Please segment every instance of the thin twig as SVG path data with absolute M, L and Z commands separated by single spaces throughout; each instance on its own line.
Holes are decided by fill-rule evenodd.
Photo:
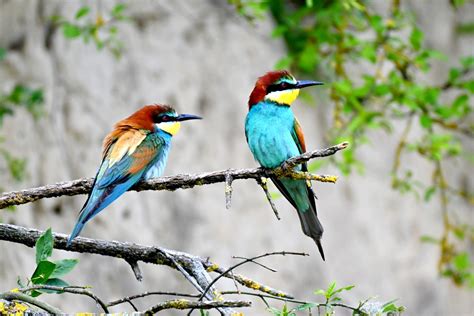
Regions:
M 110 307 L 121 304 L 126 303 L 139 298 L 144 298 L 144 297 L 157 295 L 158 296 L 176 296 L 180 297 L 199 298 L 201 294 L 197 294 L 181 293 L 177 292 L 155 291 L 148 291 L 143 293 L 126 297 L 112 301 L 106 304 L 109 308 Z
M 203 293 L 203 288 L 198 284 L 196 279 L 191 276 L 181 265 L 179 262 L 178 262 L 172 257 L 165 254 L 170 261 L 172 261 L 173 264 L 177 270 L 181 272 L 186 279 L 200 292 Z
M 225 177 L 225 199 L 226 209 L 230 209 L 231 207 L 232 189 L 233 191 L 232 186 L 233 178 L 228 172 Z
M 341 303 L 333 303 L 329 304 L 323 303 L 319 303 L 307 301 L 292 299 L 284 298 L 270 295 L 243 291 L 224 291 L 220 294 L 225 295 L 233 295 L 231 294 L 240 295 L 253 296 L 261 298 L 268 307 L 269 307 L 268 303 L 265 300 L 265 298 L 303 305 L 304 304 L 314 304 L 315 307 L 327 307 L 328 305 L 348 309 L 354 312 L 364 313 L 361 315 L 365 315 L 367 314 L 360 309 L 364 306 L 362 304 L 358 307 L 354 307 Z M 364 305 L 365 304 L 368 300 L 364 301 Z
M 55 315 L 59 315 L 64 313 L 59 309 L 47 303 L 41 301 L 37 299 L 23 293 L 15 292 L 6 292 L 4 293 L 0 293 L 0 299 L 3 299 L 9 301 L 13 301 L 13 300 L 25 302 L 29 304 L 33 305 L 49 313 Z
M 281 219 L 279 215 L 278 209 L 277 209 L 275 204 L 274 203 L 270 193 L 269 192 L 267 184 L 268 179 L 263 177 L 256 180 L 257 182 L 263 190 L 270 205 L 278 221 L 279 220 Z
M 156 305 L 144 312 L 145 315 L 151 315 L 163 310 L 170 309 L 176 309 L 180 310 L 189 309 L 208 309 L 227 308 L 231 308 L 250 307 L 252 302 L 244 301 L 207 301 L 201 302 L 191 301 L 184 299 L 177 299 L 160 303 Z
M 19 289 L 20 292 L 28 292 L 34 290 L 50 290 L 75 294 L 87 296 L 91 298 L 99 305 L 100 305 L 104 312 L 107 313 L 109 312 L 107 306 L 98 296 L 91 292 L 86 289 L 86 287 L 71 287 L 67 286 L 63 287 L 59 286 L 43 285 L 36 285 Z
M 278 271 L 265 265 L 256 261 L 251 258 L 244 257 L 240 256 L 232 256 L 232 258 L 236 259 L 249 260 L 253 263 L 260 266 L 261 267 L 268 270 L 272 272 L 276 272 Z
M 283 255 L 283 256 L 287 255 L 308 256 L 308 254 L 299 252 L 298 252 L 279 251 L 281 252 L 277 252 L 265 253 L 265 254 L 246 259 L 232 266 L 223 272 L 212 281 L 200 296 L 199 301 L 201 301 L 205 296 L 205 295 L 209 290 L 220 278 L 225 276 L 230 272 L 236 268 L 244 264 L 264 257 L 276 255 Z
M 295 178 L 296 179 L 307 179 L 333 183 L 337 181 L 337 177 L 333 176 L 318 176 L 294 171 L 293 167 L 314 158 L 330 156 L 347 147 L 349 143 L 345 142 L 325 149 L 312 151 L 289 159 L 283 163 L 281 167 L 269 170 L 263 168 L 245 169 L 236 170 L 232 169 L 196 174 L 187 174 L 164 177 L 139 182 L 129 190 L 135 191 L 150 190 L 165 190 L 188 189 L 196 186 L 224 182 L 226 177 L 232 177 L 233 180 L 248 179 L 257 179 L 270 176 Z M 0 197 L 0 209 L 15 205 L 19 205 L 33 202 L 40 199 L 57 197 L 62 196 L 70 196 L 89 193 L 92 187 L 93 182 L 93 178 L 84 178 L 75 180 L 62 182 L 24 190 L 3 193 Z
M 131 267 L 137 280 L 141 282 L 143 279 L 143 275 L 141 271 L 137 261 L 133 261 L 127 260 L 127 261 Z
M 271 307 L 265 299 L 269 299 L 281 301 L 303 305 L 304 304 L 313 304 L 319 307 L 323 307 L 328 306 L 324 303 L 319 303 L 313 302 L 287 298 L 271 295 L 252 292 L 244 291 L 222 291 L 221 294 L 224 295 L 240 295 L 257 297 L 261 299 L 267 307 Z M 156 292 L 147 292 L 135 295 L 130 296 L 113 301 L 107 304 L 108 308 L 109 307 L 125 303 L 140 298 L 157 295 L 160 296 L 173 296 L 194 298 L 198 298 L 201 294 L 194 294 L 174 292 L 162 292 L 158 291 Z M 331 306 L 335 306 L 348 309 L 359 312 L 361 308 L 365 305 L 370 298 L 360 303 L 358 307 L 352 307 L 345 304 L 336 303 L 332 303 Z

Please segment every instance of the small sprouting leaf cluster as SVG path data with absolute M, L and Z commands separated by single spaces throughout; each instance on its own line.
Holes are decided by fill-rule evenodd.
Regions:
M 32 275 L 27 282 L 26 286 L 35 285 L 45 285 L 65 287 L 70 285 L 61 278 L 70 272 L 71 272 L 78 262 L 78 259 L 65 259 L 53 261 L 49 259 L 52 255 L 54 245 L 54 241 L 51 230 L 50 228 L 44 232 L 37 241 L 35 245 L 36 253 L 36 263 L 37 265 Z M 34 297 L 41 295 L 43 293 L 60 293 L 56 291 L 44 289 L 40 290 L 34 290 L 30 292 L 30 295 Z M 20 279 L 18 282 L 20 287 L 26 287 Z
M 76 13 L 73 20 L 69 20 L 62 16 L 55 16 L 51 19 L 60 27 L 65 38 L 73 40 L 81 38 L 86 44 L 91 42 L 95 44 L 97 49 L 101 50 L 105 48 L 109 50 L 116 58 L 120 57 L 123 48 L 123 44 L 118 37 L 118 29 L 115 22 L 124 21 L 128 18 L 124 14 L 126 7 L 124 3 L 120 3 L 115 5 L 108 14 L 109 18 L 105 19 L 102 12 L 97 12 L 96 16 L 92 16 L 91 7 L 87 6 L 81 7 Z
M 341 297 L 341 293 L 345 291 L 349 291 L 353 289 L 353 285 L 337 288 L 335 281 L 329 285 L 327 289 L 320 289 L 314 292 L 314 294 L 324 296 L 325 300 L 325 303 L 305 302 L 298 301 L 298 303 L 295 307 L 291 308 L 285 303 L 281 309 L 270 307 L 267 310 L 275 316 L 297 316 L 298 312 L 316 312 L 316 315 L 322 315 L 327 316 L 336 315 L 336 307 L 342 308 L 352 311 L 352 315 L 367 316 L 372 315 L 380 316 L 384 315 L 391 316 L 399 315 L 406 309 L 402 306 L 397 306 L 394 300 L 382 304 L 377 302 L 370 303 L 370 298 L 360 302 L 357 307 L 353 307 L 344 303 Z
M 270 0 L 244 7 L 253 1 L 232 1 L 245 16 L 255 13 L 256 17 L 262 16 L 262 5 L 277 23 L 272 35 L 285 41 L 288 53 L 277 64 L 277 68 L 286 68 L 310 78 L 322 79 L 328 82 L 328 98 L 332 107 L 332 123 L 326 135 L 328 142 L 349 141 L 352 145 L 339 156 L 309 164 L 311 172 L 332 161 L 345 175 L 354 171 L 363 172 L 365 165 L 358 155 L 359 148 L 375 143 L 382 133 L 397 135 L 398 140 L 394 148 L 388 149 L 394 152 L 393 163 L 390 172 L 392 188 L 402 193 L 412 193 L 418 198 L 428 201 L 437 196 L 442 207 L 444 231 L 437 243 L 441 250 L 439 270 L 442 275 L 451 277 L 457 284 L 468 284 L 467 280 L 474 278 L 472 260 L 469 267 L 462 273 L 456 273 L 454 259 L 466 252 L 465 247 L 474 237 L 474 228 L 461 222 L 449 204 L 450 200 L 462 198 L 468 205 L 474 204 L 474 193 L 466 186 L 449 182 L 446 176 L 445 164 L 474 163 L 472 149 L 465 145 L 474 138 L 473 107 L 474 83 L 474 55 L 463 56 L 456 62 L 438 51 L 426 48 L 423 32 L 416 23 L 416 17 L 396 0 L 391 1 L 388 12 L 376 12 L 370 4 L 358 0 L 289 2 L 278 0 Z M 432 176 L 428 179 L 413 165 L 408 157 L 418 157 L 433 169 Z M 433 65 L 447 63 L 453 66 L 444 75 L 438 76 L 432 84 L 425 78 L 434 76 Z M 465 1 L 450 1 L 455 10 L 461 8 Z M 302 96 L 311 103 L 315 103 L 310 93 L 302 91 Z
M 10 92 L 6 94 L 0 95 L 0 127 L 2 124 L 3 118 L 8 115 L 13 115 L 16 108 L 23 107 L 29 112 L 36 118 L 41 115 L 42 105 L 44 101 L 43 91 L 40 89 L 33 89 L 21 84 L 16 84 Z
M 22 84 L 16 84 L 11 90 L 5 93 L 0 92 L 0 128 L 2 127 L 4 118 L 13 115 L 17 109 L 23 108 L 33 115 L 34 118 L 38 118 L 42 113 L 42 107 L 44 100 L 43 91 L 40 89 L 34 89 Z M 0 155 L 3 159 L 6 167 L 0 166 L 0 172 L 4 167 L 15 181 L 19 181 L 24 178 L 25 172 L 26 160 L 21 158 L 16 157 L 3 147 L 0 147 Z M 0 63 L 5 57 L 7 52 L 4 48 L 0 48 Z M 4 141 L 0 136 L 0 143 Z

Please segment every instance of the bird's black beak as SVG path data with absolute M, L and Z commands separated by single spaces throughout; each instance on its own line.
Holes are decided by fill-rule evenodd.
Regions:
M 301 80 L 297 82 L 295 87 L 299 89 L 311 86 L 319 85 L 323 85 L 324 84 L 323 82 L 308 80 Z
M 176 117 L 176 121 L 185 121 L 189 120 L 202 119 L 202 117 L 190 114 L 181 114 Z

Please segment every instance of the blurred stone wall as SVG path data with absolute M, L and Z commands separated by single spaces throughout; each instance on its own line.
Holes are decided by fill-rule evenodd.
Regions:
M 12 190 L 94 175 L 100 161 L 101 141 L 113 124 L 145 104 L 166 103 L 174 105 L 178 111 L 202 115 L 206 120 L 183 124 L 181 132 L 175 139 L 165 175 L 256 166 L 247 147 L 243 130 L 247 98 L 257 77 L 271 68 L 284 53 L 283 44 L 270 37 L 272 27 L 270 18 L 254 26 L 239 18 L 225 1 L 130 1 L 127 12 L 132 18 L 130 22 L 120 24 L 119 33 L 125 45 L 123 56 L 118 61 L 106 50 L 98 51 L 93 44 L 86 45 L 80 40 L 66 40 L 60 31 L 50 32 L 48 20 L 51 15 L 60 14 L 71 18 L 80 6 L 92 2 L 82 1 L 26 1 L 1 0 L 0 5 L 0 46 L 12 48 L 0 66 L 1 88 L 9 89 L 17 81 L 44 88 L 46 96 L 45 113 L 37 122 L 22 110 L 6 120 L 1 132 L 7 139 L 4 144 L 14 155 L 28 158 L 27 179 L 17 184 L 0 174 L 1 185 Z M 296 214 L 283 199 L 276 200 L 283 220 L 276 220 L 259 187 L 252 181 L 235 181 L 232 210 L 225 210 L 223 183 L 173 192 L 152 192 L 128 193 L 89 223 L 83 232 L 83 236 L 158 245 L 210 258 L 224 265 L 235 263 L 231 255 L 250 256 L 276 250 L 308 251 L 311 257 L 275 257 L 264 261 L 279 271 L 272 273 L 255 265 L 246 265 L 240 272 L 269 285 L 294 294 L 301 299 L 314 299 L 313 290 L 324 287 L 334 280 L 340 285 L 356 284 L 356 288 L 345 296 L 351 300 L 377 295 L 380 302 L 395 298 L 409 309 L 407 315 L 473 315 L 473 298 L 471 294 L 453 287 L 450 282 L 439 278 L 436 270 L 438 248 L 419 242 L 420 235 L 439 234 L 441 230 L 440 209 L 437 201 L 427 204 L 391 190 L 389 172 L 399 130 L 394 135 L 374 134 L 374 143 L 361 152 L 367 166 L 365 174 L 340 179 L 337 185 L 317 184 L 318 206 L 326 230 L 323 241 L 327 257 L 326 263 L 321 261 L 313 242 L 302 234 Z M 90 285 L 99 296 L 110 299 L 152 290 L 194 291 L 179 274 L 165 267 L 142 265 L 145 281 L 138 283 L 126 262 L 95 256 L 55 251 L 54 258 L 79 258 L 80 262 L 73 274 L 64 278 L 72 284 Z M 72 230 L 77 214 L 86 196 L 47 199 L 19 207 L 13 213 L 0 211 L 2 221 L 19 225 L 68 233 Z M 427 34 L 427 43 L 454 57 L 472 52 L 472 45 L 453 34 L 455 22 L 469 15 L 465 12 L 452 12 L 446 0 L 428 2 L 410 2 Z M 20 245 L 0 242 L 0 292 L 15 287 L 17 276 L 29 276 L 34 268 L 33 250 Z M 331 117 L 330 108 L 321 101 L 316 107 L 305 106 L 301 100 L 294 108 L 304 127 L 309 150 L 325 146 L 322 136 Z M 85 297 L 50 295 L 43 298 L 67 311 L 92 311 L 97 307 Z M 409 163 L 417 165 L 417 170 L 429 177 L 431 168 L 415 157 L 404 156 Z M 472 211 L 459 202 L 452 208 L 472 219 Z M 255 307 L 247 315 L 265 315 L 264 305 L 255 300 Z M 460 164 L 452 170 L 453 179 L 463 179 L 455 172 L 467 167 Z M 101 1 L 105 13 L 115 4 L 111 1 Z M 233 287 L 232 282 L 222 282 L 219 288 Z M 334 168 L 328 168 L 324 173 L 339 173 Z M 156 301 L 144 299 L 142 307 Z M 447 69 L 437 69 L 441 76 Z

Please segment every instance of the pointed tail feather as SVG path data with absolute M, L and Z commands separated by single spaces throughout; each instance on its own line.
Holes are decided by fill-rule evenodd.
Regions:
M 320 240 L 315 240 L 315 242 L 318 248 L 320 254 L 323 260 L 324 261 L 325 261 L 325 257 L 323 248 Z
M 300 220 L 302 229 L 305 234 L 314 240 L 318 248 L 320 255 L 325 262 L 325 257 L 323 249 L 321 242 L 322 235 L 324 230 L 317 216 L 315 204 L 311 203 L 311 207 L 305 211 L 298 210 L 297 212 Z
M 79 235 L 83 228 L 85 224 L 80 221 L 78 221 L 75 226 L 73 230 L 68 239 L 67 243 L 67 247 L 69 247 L 73 239 L 77 237 Z
M 276 186 L 289 202 L 296 208 L 300 221 L 303 232 L 314 240 L 322 258 L 325 262 L 325 257 L 321 242 L 322 235 L 324 230 L 317 216 L 317 213 L 315 200 L 316 196 L 310 186 L 307 185 L 306 181 L 297 181 L 286 179 L 281 180 L 274 177 L 270 177 Z M 308 203 L 301 204 L 301 199 L 306 199 Z M 300 202 L 300 206 L 297 204 L 296 199 Z M 300 199 L 297 199 L 298 195 Z
M 89 204 L 89 200 L 88 200 L 81 211 L 80 212 L 76 223 L 73 230 L 68 239 L 67 243 L 67 247 L 69 247 L 73 239 L 77 237 L 80 233 L 87 222 L 101 211 L 106 205 L 94 204 Z

